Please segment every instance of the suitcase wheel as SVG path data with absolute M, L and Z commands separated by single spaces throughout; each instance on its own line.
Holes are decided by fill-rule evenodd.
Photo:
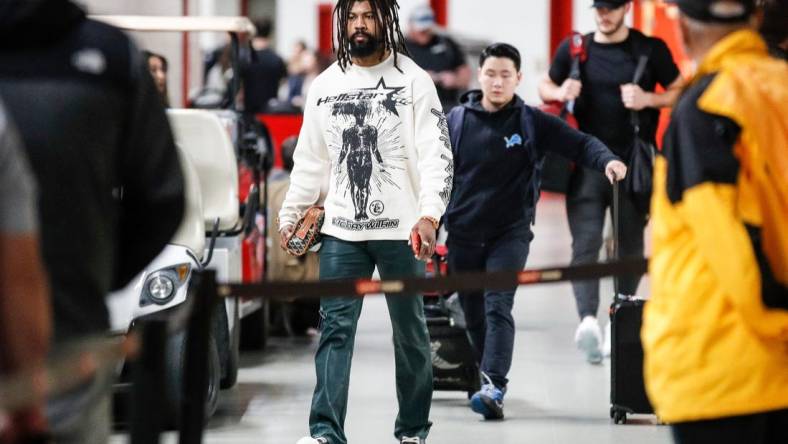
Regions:
M 626 412 L 616 409 L 611 409 L 611 415 L 613 420 L 615 424 L 626 424 L 627 419 L 626 415 L 627 416 Z

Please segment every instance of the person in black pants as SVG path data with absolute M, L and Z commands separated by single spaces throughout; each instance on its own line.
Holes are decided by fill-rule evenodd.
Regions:
M 635 135 L 630 116 L 631 111 L 639 111 L 640 127 L 639 137 L 654 144 L 659 114 L 658 108 L 671 106 L 681 89 L 682 79 L 668 48 L 661 39 L 648 37 L 624 24 L 624 19 L 630 8 L 629 0 L 593 1 L 597 30 L 585 38 L 586 59 L 580 66 L 580 79 L 570 78 L 572 63 L 570 52 L 570 39 L 566 39 L 558 48 L 546 79 L 540 84 L 539 93 L 544 101 L 574 102 L 574 111 L 580 130 L 597 137 L 623 159 L 629 159 Z M 606 211 L 612 204 L 612 190 L 599 173 L 578 167 L 571 178 L 566 200 L 568 220 L 572 237 L 572 265 L 592 263 L 598 260 Z M 590 363 L 601 363 L 603 355 L 601 349 L 602 335 L 596 317 L 599 306 L 599 280 L 572 282 L 581 321 L 575 333 L 575 341 Z M 620 204 L 620 254 L 622 258 L 643 256 L 643 232 L 648 215 L 636 207 L 632 199 L 622 196 Z M 634 295 L 641 276 L 620 278 L 620 293 Z M 639 84 L 632 84 L 637 63 L 641 55 L 647 55 L 648 62 Z M 653 92 L 658 83 L 667 90 L 663 93 Z
M 521 58 L 516 48 L 504 43 L 496 43 L 487 48 L 481 53 L 478 79 L 482 89 L 468 92 L 463 96 L 462 105 L 454 108 L 448 115 L 449 129 L 453 152 L 455 173 L 451 198 L 445 218 L 448 231 L 449 267 L 454 272 L 523 270 L 533 235 L 530 229 L 538 196 L 540 166 L 546 151 L 552 151 L 602 173 L 611 181 L 623 179 L 626 174 L 626 166 L 598 139 L 572 129 L 563 121 L 526 105 L 514 92 L 521 80 Z M 508 382 L 507 375 L 511 365 L 515 330 L 512 312 L 515 287 L 503 291 L 461 292 L 460 296 L 472 345 L 477 353 L 483 375 L 482 389 L 471 398 L 471 409 L 488 419 L 503 418 L 503 398 Z

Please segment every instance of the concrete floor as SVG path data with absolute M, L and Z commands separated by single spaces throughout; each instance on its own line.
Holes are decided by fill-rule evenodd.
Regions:
M 506 419 L 501 422 L 486 422 L 469 410 L 464 392 L 435 392 L 431 415 L 434 425 L 428 440 L 430 444 L 480 443 L 518 444 L 527 443 L 671 443 L 669 427 L 655 425 L 654 416 L 634 416 L 627 425 L 614 425 L 609 418 L 609 359 L 600 366 L 589 366 L 575 347 L 572 336 L 578 321 L 569 284 L 521 287 L 514 304 L 517 329 L 514 360 L 505 407 Z M 219 410 L 206 431 L 205 443 L 250 444 L 293 444 L 308 432 L 308 414 L 315 376 L 312 361 L 317 340 L 301 339 L 276 339 L 264 353 L 243 355 L 238 387 L 223 392 Z M 397 409 L 391 331 L 384 299 L 368 296 L 357 334 L 346 429 L 350 442 L 361 444 L 394 442 L 392 431 Z M 544 198 L 540 205 L 528 267 L 569 263 L 570 242 L 562 200 Z M 606 323 L 606 311 L 611 299 L 607 295 L 600 305 L 600 319 Z M 603 280 L 602 295 L 612 294 L 612 284 Z M 113 444 L 126 443 L 126 438 L 118 433 L 113 439 Z M 162 440 L 170 444 L 178 441 L 173 434 Z M 644 281 L 639 294 L 647 294 L 648 283 Z

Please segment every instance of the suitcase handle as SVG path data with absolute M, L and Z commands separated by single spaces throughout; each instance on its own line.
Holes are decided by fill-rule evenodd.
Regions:
M 619 260 L 619 221 L 620 223 L 619 214 L 620 186 L 618 181 L 613 181 L 612 221 L 613 231 L 613 260 L 615 261 Z M 620 295 L 618 274 L 613 276 L 614 294 L 614 299 L 618 300 Z

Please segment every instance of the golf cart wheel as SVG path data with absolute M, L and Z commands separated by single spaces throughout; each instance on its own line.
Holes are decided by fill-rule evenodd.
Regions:
M 186 351 L 186 333 L 182 331 L 172 336 L 168 340 L 166 354 L 166 386 L 164 399 L 166 423 L 171 427 L 177 428 L 180 418 L 183 392 L 185 355 Z M 221 368 L 217 346 L 215 338 L 211 335 L 208 346 L 208 380 L 204 388 L 206 392 L 205 411 L 205 419 L 211 418 L 217 409 L 220 388 Z

